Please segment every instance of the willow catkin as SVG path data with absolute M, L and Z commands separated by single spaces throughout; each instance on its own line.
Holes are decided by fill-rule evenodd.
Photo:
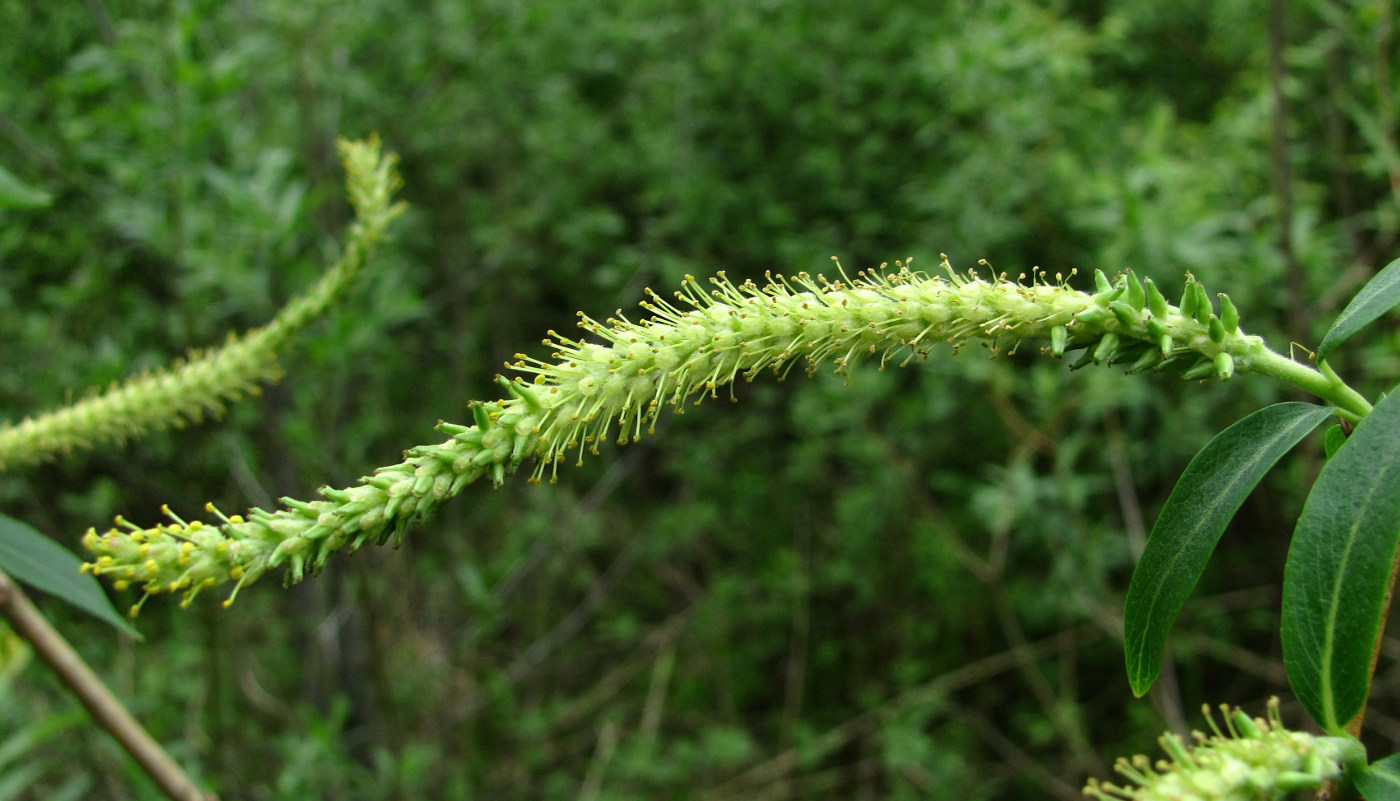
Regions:
M 281 377 L 277 354 L 308 325 L 325 314 L 354 284 L 378 241 L 404 207 L 391 199 L 400 185 L 394 154 L 382 154 L 378 138 L 363 142 L 338 141 L 338 147 L 347 171 L 348 194 L 357 213 L 343 254 L 314 287 L 285 306 L 271 322 L 238 338 L 231 335 L 223 347 L 194 353 L 171 369 L 147 372 L 55 411 L 24 419 L 16 425 L 0 424 L 0 471 L 41 462 L 76 450 L 132 440 L 150 431 L 202 420 L 204 416 L 221 414 L 226 403 L 259 393 L 261 384 Z
M 735 285 L 720 273 L 708 292 L 689 276 L 671 301 L 649 291 L 641 305 L 650 316 L 635 323 L 620 312 L 602 323 L 580 313 L 579 326 L 592 338 L 574 339 L 551 331 L 544 343 L 555 349 L 550 360 L 520 355 L 509 367 L 530 379 L 497 377 L 507 397 L 471 404 L 472 422 L 437 424 L 447 440 L 406 450 L 403 462 L 380 468 L 349 488 L 322 487 L 316 500 L 281 499 L 282 509 L 229 517 L 208 506 L 217 523 L 188 522 L 165 510 L 172 522 L 146 529 L 121 519 L 105 535 L 89 529 L 83 543 L 95 556 L 86 568 L 123 586 L 137 585 L 147 594 L 183 592 L 185 605 L 207 588 L 235 581 L 233 594 L 271 569 L 285 566 L 289 583 L 321 568 L 334 551 L 401 538 L 406 528 L 483 476 L 498 486 L 528 460 L 534 460 L 531 481 L 555 480 L 559 463 L 581 459 L 605 440 L 633 441 L 650 432 L 661 410 L 717 396 L 722 387 L 770 372 L 782 379 L 797 365 L 810 373 L 826 362 L 843 374 L 863 360 L 902 365 L 924 357 L 939 343 L 985 342 L 994 354 L 1013 351 L 1025 341 L 1043 341 L 1050 356 L 1083 350 L 1076 364 L 1117 363 L 1131 370 L 1175 370 L 1187 378 L 1228 378 L 1267 350 L 1259 338 L 1242 334 L 1232 305 L 1227 319 L 1217 316 L 1201 285 L 1189 278 L 1181 306 L 1171 306 L 1152 283 L 1127 272 L 1112 283 L 1098 272 L 1093 295 L 1042 275 L 1016 281 L 955 274 L 944 259 L 945 276 L 915 272 L 907 262 L 834 280 L 802 273 Z

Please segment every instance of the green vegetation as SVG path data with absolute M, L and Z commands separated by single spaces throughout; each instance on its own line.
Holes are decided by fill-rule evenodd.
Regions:
M 819 372 L 809 381 L 737 383 L 738 406 L 655 418 L 664 436 L 601 452 L 545 490 L 517 480 L 442 506 L 395 550 L 372 548 L 283 593 L 263 582 L 232 604 L 146 602 L 139 645 L 52 602 L 41 606 L 195 780 L 227 797 L 731 798 L 1073 797 L 1118 754 L 1147 751 L 1158 733 L 1202 725 L 1186 708 L 1216 699 L 1254 709 L 1281 693 L 1283 721 L 1345 725 L 1355 688 L 1325 681 L 1290 701 L 1280 651 L 1296 675 L 1331 676 L 1330 667 L 1296 667 L 1310 631 L 1278 616 L 1280 577 L 1294 519 L 1302 537 L 1320 514 L 1300 493 L 1322 465 L 1323 438 L 1307 439 L 1243 504 L 1176 623 L 1160 679 L 1149 641 L 1130 685 L 1123 675 L 1122 615 L 1136 556 L 1190 456 L 1233 419 L 1286 397 L 1220 344 L 1238 335 L 1223 303 L 1215 338 L 1194 286 L 1227 290 L 1254 335 L 1307 347 L 1396 249 L 1399 172 L 1388 2 L 1263 6 L 1251 3 L 992 3 L 974 13 L 899 3 L 353 4 L 5 4 L 0 24 L 27 35 L 0 47 L 8 104 L 0 109 L 1 417 L 17 421 L 265 322 L 324 272 L 346 219 L 332 142 L 376 131 L 400 153 L 408 208 L 365 273 L 281 362 L 287 379 L 219 421 L 0 475 L 0 509 L 73 547 L 84 529 L 115 514 L 150 525 L 163 504 L 191 519 L 210 501 L 229 512 L 347 486 L 432 436 L 432 420 L 490 425 L 503 362 L 545 366 L 572 338 L 525 347 L 574 321 L 723 270 L 733 283 L 823 270 L 831 255 L 864 268 L 913 253 L 917 265 L 988 258 L 987 278 L 1048 270 L 1043 288 L 1105 302 L 1092 338 L 1045 326 L 1050 350 L 1093 344 L 1090 359 L 1163 358 L 1192 339 L 1147 327 L 1173 314 L 1202 329 L 1205 360 L 1178 366 L 1232 380 L 1204 385 L 1101 368 L 1081 372 L 993 341 L 995 360 L 932 354 L 914 370 Z M 154 797 L 157 791 L 97 728 L 74 727 L 73 704 L 38 663 L 6 656 L 5 746 L 0 775 L 36 797 Z M 1332 396 L 1354 421 L 1400 377 L 1392 323 L 1376 323 L 1328 359 L 1357 389 Z M 1362 737 L 1373 756 L 1400 749 L 1395 677 L 1384 646 Z M 1166 310 L 1092 276 L 1153 275 Z M 1366 475 L 1360 448 L 1344 447 L 1328 465 L 1340 486 Z M 1135 325 L 1148 334 L 1131 354 L 1104 337 Z

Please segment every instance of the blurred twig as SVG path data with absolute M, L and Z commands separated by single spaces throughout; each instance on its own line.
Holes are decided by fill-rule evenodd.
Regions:
M 1287 77 L 1284 56 L 1286 37 L 1283 0 L 1270 0 L 1268 19 L 1269 61 L 1269 79 L 1272 103 L 1272 121 L 1271 138 L 1272 172 L 1278 219 L 1278 248 L 1285 266 L 1288 301 L 1288 335 L 1293 342 L 1307 341 L 1309 316 L 1305 304 L 1305 275 L 1295 252 L 1293 237 L 1293 219 L 1294 211 L 1292 166 L 1290 160 L 1291 142 L 1287 128 L 1290 110 L 1284 86 Z
M 806 762 L 814 761 L 845 746 L 864 734 L 874 731 L 882 720 L 902 709 L 931 705 L 952 692 L 980 683 L 1016 668 L 1025 661 L 1041 659 L 1067 647 L 1076 647 L 1088 628 L 1080 627 L 981 659 L 944 674 L 898 695 L 829 730 L 798 747 L 787 749 L 712 789 L 702 797 L 713 801 L 754 797 L 760 787 L 781 781 Z
M 1011 767 L 1019 773 L 1027 776 L 1052 795 L 1064 801 L 1082 801 L 1083 795 L 1079 787 L 1069 784 L 1044 767 L 1034 758 L 1021 749 L 979 710 L 960 706 L 957 710 L 958 718 L 972 727 L 993 750 Z
M 649 664 L 654 665 L 654 671 L 660 671 L 663 656 L 668 651 L 674 653 L 676 642 L 688 623 L 697 604 L 692 604 L 685 609 L 673 615 L 649 633 L 636 653 L 625 659 L 615 668 L 606 674 L 588 691 L 578 694 L 559 710 L 553 721 L 554 731 L 565 730 L 592 714 L 596 708 L 615 698 L 632 678 Z M 648 717 L 644 712 L 642 730 L 646 733 Z M 654 679 L 653 686 L 661 684 L 660 679 Z
M 561 621 L 545 635 L 526 648 L 506 669 L 505 677 L 512 685 L 521 682 L 546 662 L 556 649 L 577 635 L 591 619 L 612 588 L 630 568 L 641 550 L 641 539 L 632 539 L 614 559 L 604 574 L 593 583 L 582 601 Z M 453 718 L 459 721 L 474 717 L 490 701 L 486 692 L 478 692 L 465 699 L 454 711 Z
M 1144 549 L 1148 534 L 1136 490 L 1125 439 L 1117 411 L 1111 408 L 1103 415 L 1109 455 L 1113 465 L 1115 484 L 1134 562 L 1139 560 Z M 1169 651 L 1164 656 L 1160 675 L 1149 691 L 1149 698 L 1172 730 L 1180 736 L 1188 737 L 1190 729 L 1186 722 L 1181 702 L 1175 663 Z
M 89 712 L 97 723 L 114 737 L 169 798 L 179 801 L 212 801 L 215 796 L 201 791 L 111 692 L 82 658 L 36 609 L 14 581 L 0 572 L 0 614 L 6 618 L 16 633 L 22 636 Z
M 591 761 L 580 790 L 579 801 L 596 801 L 601 791 L 603 774 L 614 753 L 619 737 L 617 725 L 608 721 L 601 728 L 598 735 L 594 757 Z
M 955 555 L 988 589 L 993 598 L 997 616 L 1007 641 L 1018 648 L 1026 644 L 1026 638 L 1013 609 L 1002 579 L 1011 532 L 1012 514 L 1000 515 L 986 558 L 977 558 L 946 522 L 941 526 Z M 1106 768 L 1094 752 L 1081 723 L 1068 714 L 1045 678 L 1026 656 L 1019 666 L 1022 674 L 1040 704 L 1045 715 L 1060 732 L 1080 770 L 1106 772 Z M 1008 459 L 1013 463 L 1029 459 L 1034 452 L 1054 454 L 1054 436 L 1068 410 L 1062 409 L 1039 428 L 1015 411 L 1015 407 L 1003 393 L 993 391 L 994 404 L 1018 445 Z M 925 509 L 936 513 L 936 506 L 929 497 L 918 472 L 907 457 L 872 426 L 866 426 L 865 435 L 880 446 L 884 460 L 901 473 L 911 494 Z M 1003 503 L 1009 503 L 1011 499 L 1005 496 Z

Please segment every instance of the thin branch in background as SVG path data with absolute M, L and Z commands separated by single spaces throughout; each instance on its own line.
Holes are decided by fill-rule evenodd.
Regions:
M 1064 632 L 969 663 L 904 692 L 812 738 L 801 746 L 784 751 L 713 788 L 702 797 L 714 801 L 731 798 L 750 798 L 759 795 L 761 788 L 781 781 L 805 764 L 810 764 L 876 730 L 881 722 L 901 710 L 930 706 L 958 690 L 987 681 L 994 677 L 1015 669 L 1026 660 L 1035 661 L 1056 654 L 1060 649 L 1080 647 L 1084 635 L 1090 631 L 1086 626 Z
M 1060 734 L 1073 760 L 1073 770 L 1079 774 L 1093 773 L 1104 775 L 1108 770 L 1093 748 L 1081 720 L 1070 711 L 1071 706 L 1058 697 L 1041 671 L 1028 648 L 1028 642 L 1014 610 L 1012 601 L 1005 585 L 999 580 L 987 586 L 993 598 L 997 619 L 1007 640 L 1021 657 L 1018 663 L 1019 672 L 1042 707 L 1042 712 Z M 1072 708 L 1080 708 L 1076 702 Z
M 1397 743 L 1400 743 L 1400 721 L 1393 717 L 1378 712 L 1373 708 L 1368 711 L 1366 720 L 1368 731 L 1368 739 L 1377 733 L 1389 739 L 1391 744 L 1390 750 L 1394 751 Z
M 1008 642 L 1014 646 L 1025 646 L 1026 638 L 1012 609 L 1001 579 L 1009 544 L 1013 514 L 1009 511 L 999 516 L 989 553 L 985 560 L 974 555 L 947 525 L 945 539 L 970 572 L 986 585 L 994 599 L 998 617 Z M 1108 771 L 1094 752 L 1081 722 L 1071 718 L 1043 675 L 1032 664 L 1024 663 L 1020 667 L 1023 676 L 1039 701 L 1044 713 L 1060 732 L 1081 771 Z M 1003 393 L 993 391 L 995 405 L 1002 417 L 1002 421 L 1019 444 L 1009 460 L 1013 464 L 1030 458 L 1032 452 L 1054 454 L 1055 441 L 1051 433 L 1058 430 L 1064 414 L 1053 415 L 1041 429 L 1026 420 Z M 908 459 L 891 443 L 868 425 L 865 436 L 881 444 L 885 461 L 901 472 L 912 495 L 925 506 L 925 519 L 939 519 L 936 508 Z M 1007 493 L 1003 498 L 1003 506 L 1009 508 L 1012 499 Z
M 1140 560 L 1148 534 L 1137 493 L 1124 435 L 1117 411 L 1111 408 L 1105 412 L 1104 418 L 1108 452 L 1113 466 L 1115 485 L 1134 563 Z M 1189 738 L 1190 729 L 1186 721 L 1180 696 L 1174 659 L 1168 651 L 1164 656 L 1160 676 L 1149 691 L 1149 699 L 1165 720 L 1171 730 L 1181 737 Z
M 639 732 L 644 741 L 653 742 L 659 730 L 671 678 L 675 665 L 677 649 L 674 642 L 670 642 L 658 651 L 649 684 L 640 725 Z
M 805 520 L 795 526 L 795 547 L 799 576 L 799 586 L 792 599 L 792 624 L 785 675 L 783 713 L 779 738 L 779 749 L 785 750 L 793 745 L 797 727 L 801 717 L 810 631 L 810 568 L 811 526 Z
M 1284 0 L 1270 0 L 1268 20 L 1269 62 L 1269 79 L 1272 103 L 1272 129 L 1271 136 L 1272 176 L 1278 216 L 1278 248 L 1285 267 L 1288 299 L 1288 336 L 1295 342 L 1308 341 L 1309 318 L 1305 302 L 1305 275 L 1296 255 L 1293 237 L 1294 207 L 1291 160 L 1291 142 L 1287 128 L 1290 110 L 1284 87 L 1286 72 L 1284 57 L 1286 40 Z
M 597 681 L 590 690 L 576 694 L 561 707 L 555 717 L 552 726 L 555 731 L 566 730 L 595 714 L 595 710 L 616 697 L 625 687 L 628 682 L 649 664 L 653 666 L 653 687 L 660 683 L 656 673 L 660 670 L 662 655 L 667 651 L 675 652 L 677 641 L 686 628 L 698 605 L 698 600 L 670 617 L 647 634 L 640 648 Z M 646 732 L 647 717 L 644 712 L 642 730 Z
M 85 0 L 101 39 L 106 46 L 113 47 L 119 42 L 111 17 L 102 0 Z
M 1335 23 L 1329 23 L 1333 36 L 1333 44 L 1328 49 L 1326 57 L 1327 96 L 1321 104 L 1325 122 L 1325 139 L 1327 147 L 1332 199 L 1336 205 L 1338 220 L 1346 239 L 1346 251 L 1356 257 L 1361 253 L 1361 245 L 1356 226 L 1356 206 L 1351 179 L 1352 171 L 1347 162 L 1348 137 L 1346 107 L 1347 101 L 1345 53 L 1342 43 L 1344 39 Z M 1336 302 L 1355 293 L 1353 287 L 1330 304 L 1318 304 L 1321 309 L 1331 309 Z M 1367 270 L 1361 281 L 1371 273 Z
M 169 798 L 179 801 L 213 801 L 214 795 L 200 790 L 158 743 L 145 730 L 65 639 L 43 617 L 9 576 L 0 572 L 0 613 L 92 715 L 94 721 L 113 736 Z
M 1374 66 L 1376 85 L 1376 101 L 1377 121 L 1386 149 L 1385 157 L 1393 199 L 1400 210 L 1400 146 L 1396 140 L 1390 73 L 1390 59 L 1393 55 L 1392 45 L 1393 25 L 1393 8 L 1390 0 L 1381 0 L 1378 4 L 1378 19 L 1373 30 L 1374 44 Z
M 1140 559 L 1147 539 L 1147 530 L 1135 487 L 1135 482 L 1127 451 L 1126 441 L 1117 411 L 1111 407 L 1104 412 L 1104 425 L 1110 459 L 1113 467 L 1115 488 L 1131 553 L 1135 562 Z
M 1231 666 L 1242 673 L 1255 676 L 1275 686 L 1287 686 L 1287 677 L 1283 665 L 1279 660 L 1259 656 L 1252 651 L 1235 643 L 1215 637 L 1188 631 L 1174 634 L 1179 647 L 1205 655 Z
M 812 523 L 804 517 L 794 525 L 794 549 L 799 573 L 791 604 L 791 631 L 785 669 L 783 707 L 778 739 L 778 751 L 785 751 L 793 747 L 802 714 L 810 633 L 810 556 Z M 790 784 L 780 791 L 779 797 L 799 798 L 799 784 Z
M 1107 773 L 1107 768 L 1092 747 L 1082 721 L 1069 711 L 1070 707 L 1057 694 L 1031 658 L 1023 656 L 1018 666 L 1023 678 L 1042 708 L 1042 712 L 1060 734 L 1073 760 L 1074 769 L 1080 773 Z M 993 547 L 997 555 L 988 559 L 996 568 L 986 585 L 992 600 L 997 619 L 1007 642 L 1019 648 L 1028 642 L 1015 611 L 1011 595 L 1004 581 L 1003 573 L 1015 516 L 1012 508 L 1015 502 L 1012 485 L 1008 482 L 1004 487 L 992 537 Z M 1032 449 L 1028 439 L 1023 441 L 1008 458 L 1007 474 L 1014 473 L 1017 465 L 1030 458 Z
M 0 114 L 0 138 L 9 142 L 14 149 L 24 155 L 26 162 L 36 163 L 54 178 L 61 180 L 70 185 L 77 185 L 80 181 L 68 172 L 55 152 L 38 140 L 31 136 L 12 119 L 8 115 Z
M 1018 773 L 1029 778 L 1037 785 L 1063 801 L 1081 801 L 1084 797 L 1079 786 L 1071 785 L 1045 768 L 1035 759 L 1019 747 L 978 710 L 960 706 L 956 711 L 957 718 L 972 727 L 998 756 Z
M 590 763 L 579 793 L 579 801 L 596 801 L 601 791 L 603 775 L 615 751 L 619 739 L 618 726 L 610 721 L 602 725 L 599 732 L 594 756 Z
M 628 571 L 641 551 L 640 539 L 633 539 L 623 548 L 604 573 L 589 589 L 583 600 L 549 632 L 526 648 L 505 670 L 506 679 L 513 685 L 522 682 L 546 662 L 556 649 L 580 633 L 616 584 Z M 485 692 L 478 692 L 463 700 L 455 709 L 451 717 L 458 722 L 472 718 L 488 704 L 489 698 Z
M 594 514 L 615 492 L 624 480 L 635 474 L 645 454 L 644 448 L 630 449 L 622 458 L 610 463 L 602 476 L 576 506 L 567 511 L 567 519 L 584 519 Z M 555 528 L 554 537 L 537 539 L 526 554 L 515 562 L 501 579 L 491 588 L 495 605 L 503 608 L 507 600 L 523 585 L 524 581 L 556 548 L 559 540 L 568 533 L 563 524 Z M 454 638 L 457 642 L 465 642 L 488 634 L 491 630 L 483 625 L 477 617 L 468 619 Z
M 802 783 L 809 797 L 820 798 L 848 798 L 852 801 L 873 801 L 876 795 L 878 784 L 877 778 L 885 768 L 884 758 L 877 747 L 863 750 L 875 752 L 870 756 L 862 755 L 854 762 L 802 775 Z M 744 792 L 715 801 L 780 801 L 789 797 L 787 789 L 784 785 L 776 784 L 751 792 Z M 917 774 L 911 776 L 906 768 L 904 776 L 921 789 L 925 788 Z M 851 776 L 855 776 L 856 786 L 851 788 Z M 931 793 L 929 797 L 942 797 Z
M 992 568 L 960 538 L 956 529 L 939 507 L 927 487 L 924 475 L 914 464 L 906 452 L 897 447 L 873 425 L 867 424 L 863 430 L 863 436 L 879 448 L 882 461 L 901 476 L 911 497 L 919 507 L 919 517 L 930 525 L 960 564 L 977 579 L 984 582 L 989 580 Z

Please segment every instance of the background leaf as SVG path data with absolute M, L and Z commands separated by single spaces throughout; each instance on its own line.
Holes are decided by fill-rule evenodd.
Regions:
M 1282 601 L 1282 641 L 1285 666 L 1291 685 L 1308 712 L 1327 732 L 1337 734 L 1364 704 L 1370 685 L 1370 659 L 1384 605 L 1400 533 L 1400 446 L 1400 396 L 1392 395 L 1381 401 L 1323 468 L 1307 500 L 1295 530 L 1286 565 Z
M 1323 338 L 1317 350 L 1317 360 L 1321 361 L 1336 347 L 1358 330 L 1388 311 L 1400 302 L 1400 259 L 1393 261 L 1373 277 L 1358 293 L 1336 319 Z
M 1330 459 L 1347 439 L 1346 435 L 1340 424 L 1329 427 L 1325 435 L 1324 450 L 1326 458 Z
M 95 578 L 79 571 L 80 559 L 27 524 L 0 514 L 0 567 L 13 578 L 62 600 L 139 639 L 140 635 L 117 613 Z
M 0 209 L 22 208 L 21 209 L 48 207 L 52 202 L 52 194 L 27 185 L 10 172 L 4 168 L 0 166 Z
M 1132 691 L 1141 697 L 1158 677 L 1167 634 L 1209 560 L 1224 529 L 1254 487 L 1279 458 L 1332 413 L 1330 408 L 1296 402 L 1275 404 L 1251 414 L 1221 432 L 1194 457 L 1178 481 L 1155 524 L 1133 575 L 1125 603 L 1125 657 Z

